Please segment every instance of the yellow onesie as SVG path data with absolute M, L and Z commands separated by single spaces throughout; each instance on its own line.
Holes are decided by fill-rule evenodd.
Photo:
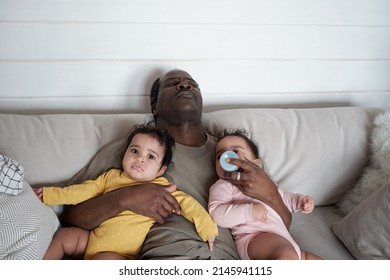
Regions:
M 100 252 L 117 252 L 130 259 L 136 259 L 140 251 L 145 238 L 150 229 L 155 223 L 154 219 L 129 211 L 124 211 L 115 217 L 108 219 L 103 222 L 96 228 L 90 232 L 89 241 L 86 250 L 84 258 L 89 259 L 96 254 Z M 137 182 L 131 179 L 122 171 L 118 169 L 113 169 L 104 173 L 95 180 L 88 180 L 81 184 L 72 185 L 64 188 L 56 187 L 43 187 L 43 200 L 46 205 L 66 204 L 77 204 L 89 199 L 117 189 L 147 183 L 145 182 Z M 203 241 L 207 241 L 210 237 L 218 235 L 218 228 L 215 222 L 211 218 L 208 213 L 196 200 L 186 193 L 180 191 L 176 191 L 171 194 L 177 199 L 181 207 L 181 214 L 194 224 L 199 235 Z M 149 183 L 153 183 L 166 186 L 171 185 L 165 177 L 159 177 Z

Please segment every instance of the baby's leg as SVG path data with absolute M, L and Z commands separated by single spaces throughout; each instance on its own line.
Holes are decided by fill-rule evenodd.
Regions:
M 322 258 L 312 253 L 307 251 L 301 250 L 301 259 L 304 260 L 321 260 Z
M 70 256 L 76 259 L 82 259 L 88 242 L 89 232 L 80 228 L 74 227 L 65 227 L 57 230 L 49 247 L 43 258 L 44 259 L 53 260 L 57 260 L 61 259 L 66 255 Z
M 295 260 L 300 259 L 294 247 L 288 240 L 281 236 L 273 233 L 262 232 L 257 235 L 249 242 L 247 252 L 250 259 L 273 260 Z
M 100 252 L 102 253 L 98 253 L 92 257 L 91 256 L 91 260 L 127 260 L 127 258 L 120 254 L 115 252 Z

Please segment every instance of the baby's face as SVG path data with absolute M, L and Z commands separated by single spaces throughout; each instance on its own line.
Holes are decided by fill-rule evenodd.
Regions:
M 126 152 L 122 162 L 122 166 L 125 173 L 132 179 L 138 181 L 151 181 L 157 177 L 162 175 L 165 170 L 164 168 L 161 168 L 161 163 L 164 156 L 164 150 L 160 143 L 155 139 L 148 135 L 139 133 L 134 136 Z
M 219 177 L 223 177 L 224 171 L 220 164 L 220 158 L 222 154 L 226 151 L 233 151 L 238 154 L 239 158 L 243 160 L 248 160 L 255 163 L 257 159 L 256 159 L 246 142 L 242 137 L 238 136 L 227 136 L 222 139 L 217 143 L 216 148 L 216 155 L 215 159 L 216 171 Z

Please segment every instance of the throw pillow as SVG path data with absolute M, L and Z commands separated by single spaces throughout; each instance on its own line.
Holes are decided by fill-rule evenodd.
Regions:
M 355 258 L 367 260 L 372 259 L 390 259 L 390 244 L 389 239 L 390 220 L 388 216 L 390 212 L 390 183 L 389 183 L 378 190 L 367 199 L 360 204 L 346 216 L 342 220 L 332 224 L 332 230 L 336 235 L 344 244 Z
M 22 191 L 16 195 L 0 193 L 0 259 L 17 260 L 42 259 L 48 247 L 55 232 L 58 228 L 60 224 L 58 218 L 51 208 L 43 204 L 38 198 L 28 183 L 24 180 Z
M 20 193 L 23 187 L 24 170 L 22 166 L 16 161 L 4 155 L 0 155 L 0 193 L 10 194 L 12 195 L 16 195 Z
M 390 110 L 388 110 L 375 117 L 372 132 L 370 136 L 370 160 L 369 164 L 365 169 L 356 184 L 341 200 L 339 204 L 339 212 L 344 216 L 351 212 L 359 204 L 377 190 L 387 184 L 390 180 Z

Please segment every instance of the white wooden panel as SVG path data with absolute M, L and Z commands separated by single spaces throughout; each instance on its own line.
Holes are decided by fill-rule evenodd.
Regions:
M 110 63 L 100 62 L 90 62 L 77 61 L 73 62 L 58 62 L 54 63 L 26 62 L 21 62 L 17 63 L 7 62 L 0 63 L 0 96 L 17 97 L 34 97 L 89 96 L 102 96 L 147 95 L 147 90 L 145 84 L 150 85 L 153 80 L 161 75 L 159 71 L 159 65 L 147 63 L 115 62 Z
M 317 107 L 350 106 L 375 107 L 390 108 L 390 91 L 385 92 L 339 92 L 327 93 L 323 92 L 291 93 L 280 93 L 248 94 L 220 95 L 204 96 L 205 111 L 210 111 L 229 108 L 261 108 L 265 107 L 276 108 L 313 108 Z
M 0 97 L 36 97 L 87 96 L 124 96 L 128 95 L 137 96 L 148 95 L 152 81 L 166 71 L 176 68 L 188 71 L 199 83 L 204 95 L 225 94 L 279 93 L 330 92 L 353 91 L 390 91 L 390 61 L 272 61 L 255 60 L 253 61 L 213 61 L 150 63 L 114 62 L 110 63 L 102 62 L 75 62 L 71 63 L 63 62 L 52 63 L 4 62 L 0 63 Z
M 60 97 L 48 98 L 44 97 L 32 98 L 0 98 L 0 113 L 16 113 L 29 114 L 64 113 L 141 113 L 150 112 L 149 98 L 145 96 L 109 96 L 105 97 L 100 96 L 96 97 Z
M 281 0 L 195 0 L 166 0 L 162 1 L 150 0 L 43 0 L 35 1 L 27 0 L 0 0 L 0 21 L 52 21 L 95 22 L 139 22 L 162 23 L 209 23 L 266 24 L 302 24 L 325 25 L 390 25 L 390 2 L 386 0 Z
M 204 98 L 206 111 L 215 109 L 258 106 L 297 107 L 354 105 L 359 106 L 378 106 L 390 108 L 390 0 L 240 0 L 163 0 L 0 0 L 0 112 L 129 112 L 149 112 L 148 100 L 149 88 L 153 80 L 169 69 L 180 68 L 188 71 L 200 84 Z
M 211 59 L 215 60 L 228 59 L 314 59 L 377 59 L 390 58 L 390 26 L 373 28 L 363 27 L 288 26 L 238 25 L 199 25 L 189 24 L 185 25 L 169 24 L 106 24 L 92 23 L 88 24 L 74 23 L 67 24 L 47 23 L 0 23 L 0 59 L 17 60 L 45 59 L 90 60 L 102 59 L 107 60 L 117 59 L 126 60 L 194 60 Z
M 286 94 L 280 93 L 258 94 L 220 95 L 204 96 L 204 112 L 208 112 L 221 109 L 242 108 L 269 108 L 273 107 L 282 108 L 308 108 L 336 106 L 357 106 L 390 108 L 390 91 L 386 92 L 354 92 L 314 93 Z M 49 113 L 150 113 L 149 98 L 144 96 L 109 96 L 105 97 L 73 97 L 51 98 L 0 98 L 0 113 L 44 114 Z

